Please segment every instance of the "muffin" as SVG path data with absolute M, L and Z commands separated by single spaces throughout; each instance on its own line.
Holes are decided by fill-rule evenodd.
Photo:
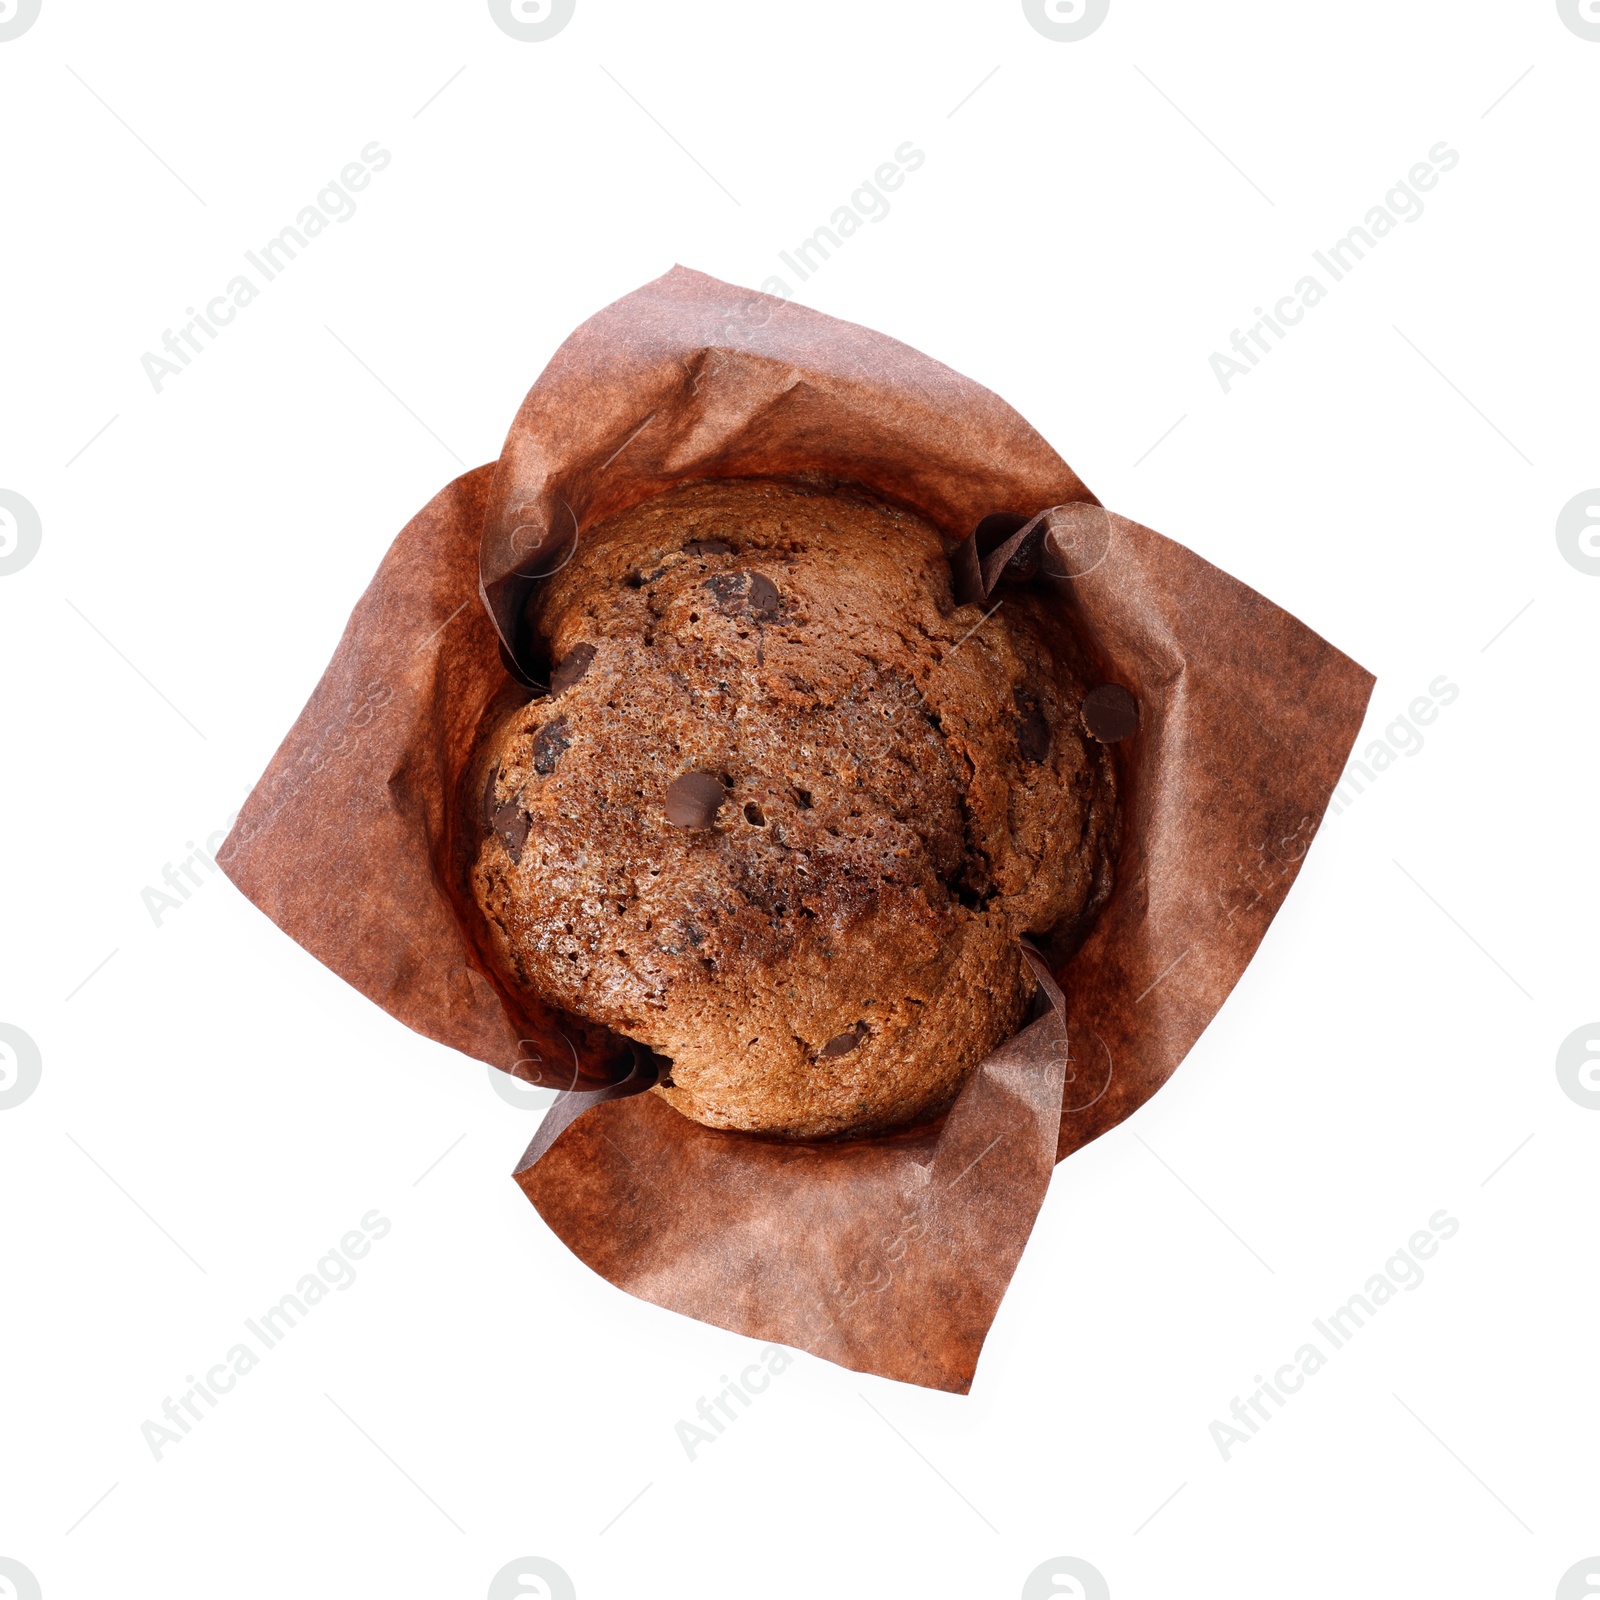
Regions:
M 798 1140 L 871 1134 L 926 1120 L 947 1108 L 970 1070 L 1022 1023 L 1033 995 L 1018 936 L 1074 941 L 1109 893 L 1116 790 L 1108 752 L 1083 733 L 1084 667 L 1075 642 L 1039 595 L 1007 589 L 995 609 L 955 605 L 945 539 L 923 518 L 842 484 L 734 479 L 685 483 L 583 532 L 567 564 L 534 587 L 526 624 L 551 664 L 548 690 L 488 728 L 474 775 L 484 813 L 470 884 L 508 983 L 647 1046 L 671 1062 L 654 1091 L 698 1123 Z

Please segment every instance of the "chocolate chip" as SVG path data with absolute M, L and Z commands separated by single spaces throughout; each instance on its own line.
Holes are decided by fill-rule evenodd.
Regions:
M 748 615 L 767 620 L 778 613 L 781 603 L 781 596 L 775 584 L 763 575 L 741 571 L 714 575 L 704 585 L 714 596 L 720 609 L 727 615 Z
M 586 674 L 595 658 L 596 650 L 592 644 L 580 643 L 572 648 L 553 671 L 550 681 L 550 693 L 552 697 L 558 696 L 577 684 Z
M 1025 688 L 1019 687 L 1014 690 L 1014 701 L 1020 714 L 1015 723 L 1016 733 L 1019 749 L 1025 759 L 1034 764 L 1042 763 L 1049 754 L 1051 739 L 1050 727 L 1035 697 Z
M 530 817 L 522 810 L 518 800 L 514 797 L 496 809 L 493 820 L 493 830 L 515 863 L 520 864 L 521 855 L 531 827 Z
M 665 805 L 667 820 L 674 826 L 690 829 L 704 829 L 712 826 L 725 796 L 724 785 L 718 775 L 705 771 L 692 771 L 681 775 L 670 784 L 666 792 Z
M 497 764 L 490 769 L 482 798 L 481 807 L 484 828 L 492 828 L 496 805 L 494 797 L 496 784 L 499 776 L 499 768 Z
M 555 770 L 559 757 L 570 747 L 565 716 L 547 723 L 536 735 L 533 748 L 533 763 L 535 772 L 541 775 L 549 775 Z
M 736 554 L 735 546 L 718 539 L 702 540 L 697 539 L 691 541 L 683 547 L 684 553 L 693 556 Z
M 834 1059 L 844 1056 L 857 1048 L 868 1036 L 869 1031 L 865 1022 L 858 1022 L 852 1028 L 828 1041 L 818 1052 L 818 1059 Z
M 1103 743 L 1114 743 L 1125 739 L 1135 732 L 1139 724 L 1139 705 L 1135 697 L 1125 688 L 1116 684 L 1105 684 L 1091 691 L 1083 701 L 1081 709 L 1082 719 L 1091 736 Z
M 778 589 L 768 578 L 758 573 L 750 576 L 748 603 L 751 613 L 769 618 L 777 613 L 781 602 Z

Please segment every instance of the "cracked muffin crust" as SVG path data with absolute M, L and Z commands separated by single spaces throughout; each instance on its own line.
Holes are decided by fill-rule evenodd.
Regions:
M 1016 941 L 1087 922 L 1108 894 L 1116 812 L 1112 763 L 1078 718 L 1085 687 L 1074 647 L 1040 598 L 1019 590 L 991 612 L 954 604 L 945 544 L 931 523 L 850 488 L 771 480 L 718 480 L 683 484 L 584 532 L 570 561 L 533 591 L 527 617 L 553 663 L 550 691 L 503 718 L 482 746 L 476 772 L 485 812 L 471 884 L 509 981 L 668 1056 L 672 1068 L 653 1092 L 705 1125 L 804 1139 L 876 1133 L 947 1109 L 968 1072 L 1021 1023 L 1033 992 Z

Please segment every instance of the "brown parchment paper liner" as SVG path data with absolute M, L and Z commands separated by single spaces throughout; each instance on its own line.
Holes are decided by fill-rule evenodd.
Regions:
M 595 315 L 563 345 L 522 405 L 499 460 L 452 482 L 400 533 L 354 613 L 326 673 L 249 799 L 217 859 L 241 890 L 317 958 L 412 1029 L 532 1081 L 575 1086 L 550 1108 L 515 1177 L 552 1229 L 599 1274 L 642 1298 L 742 1333 L 805 1348 L 848 1367 L 964 1393 L 1057 1161 L 1128 1115 L 1167 1079 L 1238 980 L 1299 869 L 1363 716 L 1372 677 L 1281 609 L 1163 536 L 1106 511 L 1027 423 L 990 392 L 887 337 L 678 268 Z M 525 594 L 597 521 L 687 478 L 803 473 L 846 477 L 913 506 L 948 532 L 962 583 L 978 582 L 956 543 L 995 512 L 1038 521 L 1040 573 L 1105 673 L 1139 699 L 1139 731 L 1117 748 L 1124 822 L 1115 890 L 1085 943 L 1054 976 L 1041 958 L 1042 1014 L 983 1063 L 940 1123 L 885 1138 L 798 1145 L 699 1127 L 647 1092 L 652 1073 L 620 1039 L 507 990 L 484 955 L 462 873 L 462 840 L 471 827 L 463 781 L 486 708 L 515 674 L 537 684 L 547 666 L 517 628 Z

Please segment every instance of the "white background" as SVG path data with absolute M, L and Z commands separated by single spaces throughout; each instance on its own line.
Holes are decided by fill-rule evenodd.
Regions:
M 1092 38 L 1053 43 L 1009 0 L 984 5 L 585 1 L 557 38 L 517 43 L 477 4 L 45 4 L 36 25 L 0 48 L 4 212 L 0 483 L 38 508 L 41 551 L 0 583 L 0 680 L 5 687 L 0 1018 L 38 1043 L 40 1087 L 0 1119 L 0 1547 L 53 1600 L 76 1596 L 484 1596 L 496 1571 L 524 1554 L 558 1562 L 580 1597 L 1012 1596 L 1052 1556 L 1092 1562 L 1116 1598 L 1551 1595 L 1572 1564 L 1599 1553 L 1594 1238 L 1600 1119 L 1557 1084 L 1560 1041 L 1600 1015 L 1594 932 L 1598 579 L 1562 559 L 1553 531 L 1561 506 L 1597 482 L 1594 176 L 1600 55 L 1546 1 L 1320 6 L 1120 0 Z M 398 527 L 461 469 L 494 458 L 520 397 L 577 322 L 678 261 L 754 287 L 906 139 L 928 160 L 796 297 L 900 338 L 997 390 L 1045 434 L 1108 506 L 1176 537 L 1286 607 L 1379 675 L 1365 746 L 1441 674 L 1461 689 L 1425 738 L 1325 827 L 1252 968 L 1172 1082 L 1131 1120 L 1060 1167 L 968 1398 L 918 1391 L 801 1357 L 694 1462 L 673 1429 L 758 1347 L 613 1291 L 555 1241 L 508 1176 L 538 1115 L 498 1098 L 483 1066 L 410 1034 L 303 954 L 218 876 L 155 926 L 140 892 L 234 812 L 317 680 L 354 602 Z M 1442 139 L 1461 155 L 1425 203 L 1226 396 L 1207 362 Z M 361 1267 L 158 1463 L 140 1429 L 373 1207 L 393 1222 Z M 394 157 L 337 223 L 157 395 L 139 362 L 373 139 Z M 1403 1292 L 1226 1463 L 1207 1430 L 1442 1207 L 1461 1229 Z

